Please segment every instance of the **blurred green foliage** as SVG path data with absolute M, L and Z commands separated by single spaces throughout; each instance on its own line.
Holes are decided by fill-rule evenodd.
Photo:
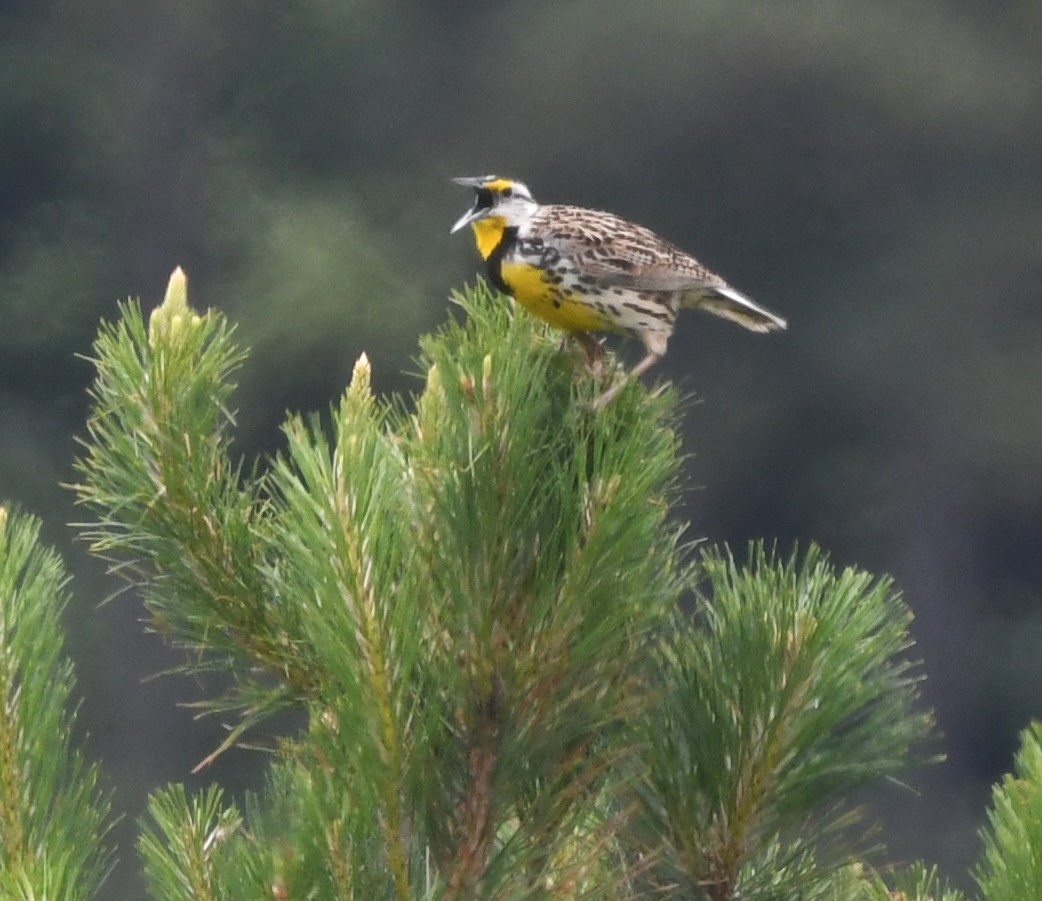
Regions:
M 739 542 L 756 535 L 821 541 L 838 559 L 893 573 L 917 615 L 916 632 L 952 763 L 930 776 L 921 799 L 902 798 L 891 817 L 908 834 L 908 856 L 953 861 L 952 872 L 973 858 L 988 782 L 1009 766 L 1017 732 L 1042 706 L 1037 629 L 1042 570 L 1036 539 L 1042 526 L 1042 115 L 1042 7 L 1034 0 L 775 4 L 622 0 L 430 5 L 371 1 L 261 5 L 240 0 L 196 0 L 175 4 L 74 0 L 7 6 L 0 14 L 0 492 L 43 516 L 46 540 L 68 543 L 60 523 L 76 516 L 57 484 L 71 477 L 72 436 L 83 424 L 89 368 L 73 356 L 87 351 L 99 318 L 114 318 L 116 299 L 132 293 L 155 303 L 173 265 L 187 267 L 197 301 L 226 311 L 254 352 L 236 398 L 243 451 L 275 449 L 285 409 L 323 409 L 340 391 L 362 349 L 377 361 L 378 390 L 412 389 L 417 336 L 446 317 L 448 291 L 473 275 L 477 256 L 447 229 L 466 203 L 447 177 L 496 171 L 524 178 L 539 198 L 608 208 L 643 222 L 684 246 L 793 323 L 784 340 L 761 341 L 696 316 L 683 319 L 662 372 L 705 401 L 687 415 L 692 491 L 687 512 L 699 533 Z M 154 711 L 194 689 L 137 684 L 156 648 L 142 640 L 132 603 L 83 607 L 69 630 L 89 699 L 82 718 L 123 788 L 118 800 L 136 812 L 145 786 L 180 776 L 213 745 L 183 717 L 160 729 Z M 69 551 L 85 594 L 101 600 L 114 586 Z

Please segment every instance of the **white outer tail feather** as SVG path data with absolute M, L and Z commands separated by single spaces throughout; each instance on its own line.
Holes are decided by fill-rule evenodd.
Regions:
M 740 292 L 725 283 L 717 286 L 701 288 L 694 291 L 685 292 L 682 303 L 683 307 L 701 309 L 732 321 L 750 330 L 763 333 L 787 329 L 786 320 L 760 306 Z

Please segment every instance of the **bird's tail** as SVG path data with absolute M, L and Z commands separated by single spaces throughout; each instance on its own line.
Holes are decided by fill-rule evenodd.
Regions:
M 765 332 L 787 329 L 787 321 L 759 305 L 729 285 L 724 284 L 713 287 L 702 287 L 685 292 L 682 301 L 682 307 L 702 309 L 721 317 L 731 320 L 752 331 Z

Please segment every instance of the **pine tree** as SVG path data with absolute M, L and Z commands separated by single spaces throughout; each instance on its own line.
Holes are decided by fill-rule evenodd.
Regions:
M 537 324 L 479 285 L 456 298 L 465 315 L 422 343 L 423 390 L 410 402 L 375 397 L 365 357 L 329 416 L 288 419 L 283 453 L 250 469 L 231 456 L 233 373 L 247 359 L 222 315 L 192 311 L 180 269 L 148 321 L 134 302 L 101 329 L 91 357 L 98 371 L 75 491 L 94 519 L 84 532 L 94 550 L 141 590 L 153 626 L 184 652 L 185 672 L 222 675 L 228 690 L 197 702 L 235 724 L 222 752 L 280 710 L 302 711 L 307 725 L 281 741 L 262 790 L 238 806 L 215 787 L 191 797 L 177 784 L 154 792 L 138 845 L 151 898 L 463 898 L 956 899 L 935 872 L 918 865 L 900 873 L 877 871 L 851 791 L 931 758 L 931 717 L 919 707 L 907 608 L 888 579 L 833 565 L 817 546 L 784 555 L 755 544 L 740 561 L 728 549 L 697 546 L 671 516 L 681 466 L 675 394 L 632 384 L 601 412 L 589 404 L 600 390 Z M 7 514 L 0 524 L 0 831 L 0 885 L 6 897 L 94 897 L 109 859 L 103 843 L 110 812 L 95 775 L 68 746 L 69 669 L 60 659 L 61 572 L 55 557 L 37 545 L 33 521 Z M 1011 899 L 1041 868 L 1017 848 L 1042 846 L 1035 810 L 1042 788 L 1037 732 L 1027 734 L 1016 779 L 997 791 L 987 856 L 977 876 L 986 898 Z
M 5 899 L 56 898 L 73 900 L 94 898 L 112 860 L 103 841 L 108 830 L 110 806 L 107 796 L 99 788 L 97 766 L 87 764 L 71 744 L 73 717 L 69 712 L 73 686 L 72 665 L 63 653 L 59 620 L 67 601 L 65 571 L 56 553 L 39 545 L 40 521 L 0 505 L 0 897 Z

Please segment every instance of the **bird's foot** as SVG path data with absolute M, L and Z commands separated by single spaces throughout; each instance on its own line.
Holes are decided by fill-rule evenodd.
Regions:
M 643 359 L 619 380 L 593 402 L 592 409 L 597 410 L 602 409 L 615 398 L 620 391 L 632 380 L 638 378 L 654 365 L 662 357 L 659 353 L 649 352 L 647 356 Z
M 594 411 L 599 411 L 608 405 L 626 385 L 631 377 L 627 374 L 599 396 L 591 403 L 590 408 Z
M 600 379 L 605 375 L 606 371 L 604 363 L 604 339 L 599 339 L 587 333 L 578 332 L 573 335 L 584 351 L 587 364 L 594 377 Z

